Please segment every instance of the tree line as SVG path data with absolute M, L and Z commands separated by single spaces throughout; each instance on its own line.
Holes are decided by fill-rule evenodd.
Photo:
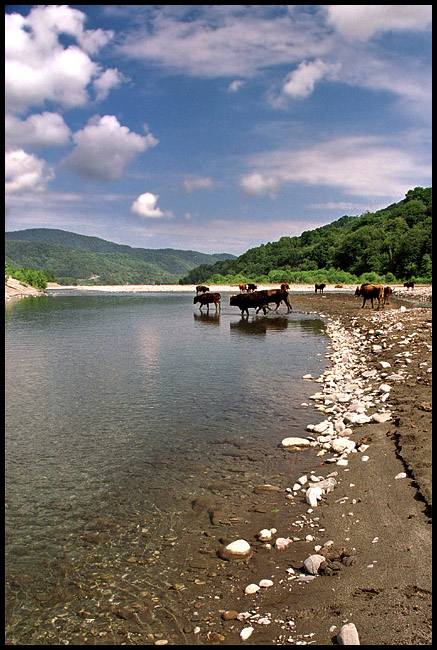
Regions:
M 46 289 L 48 281 L 54 281 L 54 275 L 50 272 L 46 273 L 25 267 L 13 268 L 6 262 L 5 265 L 5 285 L 7 282 L 9 277 L 16 279 L 42 291 Z
M 274 283 L 309 283 L 325 281 L 329 283 L 383 282 L 394 283 L 409 280 L 427 283 L 432 282 L 432 188 L 417 187 L 408 191 L 403 200 L 373 213 L 367 212 L 360 216 L 344 216 L 329 225 L 303 232 L 299 237 L 283 237 L 278 241 L 250 249 L 236 259 L 220 261 L 212 265 L 202 265 L 190 271 L 179 283 L 184 284 L 210 283 L 215 284 L 235 284 L 241 282 Z

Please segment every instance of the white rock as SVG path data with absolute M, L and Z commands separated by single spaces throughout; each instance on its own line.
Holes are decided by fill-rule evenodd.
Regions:
M 292 539 L 279 537 L 278 539 L 277 537 L 275 544 L 275 548 L 278 550 L 282 550 L 292 543 Z
M 380 361 L 379 364 L 382 368 L 387 368 L 391 367 L 391 364 L 388 362 L 384 361 Z
M 332 477 L 331 477 L 321 481 L 317 484 L 317 487 L 321 488 L 325 493 L 329 492 L 333 490 L 337 483 L 336 479 Z
M 363 462 L 367 462 L 369 459 L 369 458 L 366 454 L 364 457 L 363 455 L 361 459 Z
M 395 477 L 395 479 L 397 479 L 406 478 L 407 476 L 408 475 L 404 472 L 402 472 L 398 473 Z
M 220 555 L 223 559 L 232 560 L 246 559 L 252 554 L 252 550 L 249 544 L 246 540 L 240 539 L 227 545 L 219 551 Z
M 318 500 L 321 499 L 322 493 L 322 489 L 319 487 L 310 487 L 306 492 L 306 500 L 308 504 L 312 507 L 316 507 L 318 504 Z
M 283 439 L 281 443 L 284 448 L 291 448 L 289 449 L 298 448 L 305 448 L 309 446 L 310 445 L 310 441 L 304 438 L 290 437 Z
M 261 541 L 270 541 L 272 538 L 272 534 L 270 530 L 271 529 L 262 529 L 258 534 L 258 539 Z
M 330 425 L 331 424 L 328 420 L 324 420 L 326 421 L 323 421 L 314 426 L 314 432 L 319 433 L 326 431 Z
M 305 570 L 308 573 L 312 575 L 318 575 L 318 570 L 321 563 L 325 561 L 325 557 L 319 554 L 315 554 L 310 556 L 304 561 L 303 566 Z
M 303 486 L 304 485 L 307 483 L 308 479 L 307 475 L 300 476 L 297 480 L 298 483 Z
M 392 387 L 387 384 L 381 384 L 379 388 L 379 391 L 383 393 L 390 392 L 391 388 Z
M 348 460 L 343 458 L 340 458 L 336 463 L 336 465 L 341 466 L 347 466 L 348 464 Z
M 358 633 L 356 627 L 352 622 L 347 624 L 343 625 L 339 632 L 337 636 L 337 642 L 341 645 L 360 645 Z
M 391 414 L 387 412 L 383 412 L 385 413 L 374 413 L 372 416 L 372 420 L 378 423 L 383 423 L 389 421 L 391 418 Z
M 248 639 L 251 635 L 253 633 L 254 629 L 253 627 L 245 627 L 240 633 L 240 638 L 244 641 Z
M 355 442 L 347 438 L 342 437 L 336 439 L 331 442 L 331 446 L 333 450 L 337 453 L 341 453 L 348 452 L 355 448 Z
M 273 586 L 273 581 L 269 579 L 263 579 L 259 582 L 259 586 L 263 588 L 267 588 Z
M 246 585 L 245 592 L 248 596 L 249 595 L 253 594 L 259 591 L 260 589 L 259 585 L 255 584 L 249 584 L 247 587 Z

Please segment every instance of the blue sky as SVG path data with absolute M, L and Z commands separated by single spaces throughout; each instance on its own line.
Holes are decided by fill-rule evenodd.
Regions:
M 409 188 L 431 186 L 431 5 L 6 5 L 6 231 L 38 227 L 63 229 L 137 247 L 190 249 L 210 253 L 227 252 L 239 255 L 253 247 L 330 223 L 346 214 L 359 215 L 402 199 Z

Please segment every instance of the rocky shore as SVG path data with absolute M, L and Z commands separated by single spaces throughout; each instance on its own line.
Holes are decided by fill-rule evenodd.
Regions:
M 255 512 L 250 525 L 240 526 L 238 538 L 220 538 L 219 554 L 231 583 L 227 593 L 222 587 L 218 603 L 213 603 L 214 585 L 209 583 L 205 602 L 198 605 L 198 625 L 185 628 L 188 638 L 199 644 L 316 645 L 427 645 L 431 643 L 431 411 L 432 370 L 431 363 L 431 310 L 427 307 L 413 306 L 407 294 L 395 298 L 382 310 L 360 309 L 361 305 L 353 296 L 293 296 L 293 308 L 319 313 L 324 318 L 333 347 L 328 356 L 332 366 L 319 378 L 305 377 L 315 385 L 312 402 L 320 413 L 320 423 L 309 426 L 303 446 L 314 450 L 314 467 L 300 477 L 281 473 L 253 491 L 265 497 L 264 509 L 257 503 L 258 531 L 254 529 Z M 281 441 L 284 455 L 300 453 L 303 440 L 289 438 Z M 422 304 L 429 304 L 431 295 L 422 291 Z M 173 643 L 171 637 L 154 643 Z

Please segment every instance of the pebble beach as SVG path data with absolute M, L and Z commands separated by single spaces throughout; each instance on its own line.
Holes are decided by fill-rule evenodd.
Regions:
M 139 604 L 126 603 L 126 609 L 138 619 L 131 627 L 127 616 L 121 617 L 106 636 L 100 635 L 100 643 L 154 644 L 221 645 L 358 645 L 431 645 L 431 516 L 432 312 L 432 287 L 416 287 L 412 292 L 397 286 L 389 304 L 382 309 L 361 308 L 361 300 L 352 295 L 356 286 L 335 287 L 329 284 L 323 295 L 314 293 L 314 285 L 292 285 L 290 294 L 293 310 L 318 314 L 324 321 L 331 344 L 327 353 L 327 369 L 320 377 L 303 376 L 313 387 L 310 399 L 300 408 L 318 412 L 319 422 L 307 425 L 300 438 L 283 438 L 276 443 L 282 462 L 279 473 L 253 485 L 253 503 L 234 520 L 225 511 L 212 512 L 202 535 L 209 551 L 193 559 L 191 569 L 182 572 L 177 582 L 169 585 L 166 606 L 170 614 L 167 629 L 137 628 L 142 615 Z M 195 287 L 161 285 L 148 287 L 68 287 L 80 291 L 195 291 Z M 308 454 L 308 471 L 298 475 L 283 469 L 295 454 Z M 211 291 L 237 291 L 237 287 L 212 287 Z M 197 571 L 195 580 L 191 581 L 190 572 Z

